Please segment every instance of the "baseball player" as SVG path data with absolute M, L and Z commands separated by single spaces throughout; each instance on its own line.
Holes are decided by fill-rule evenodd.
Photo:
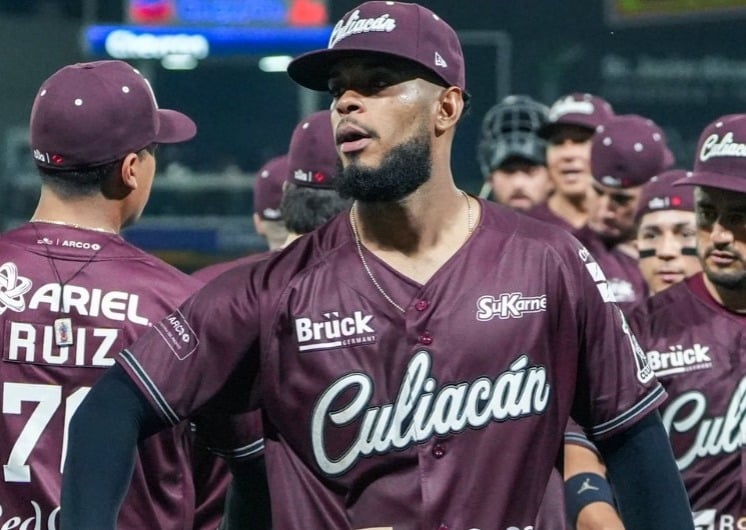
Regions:
M 284 191 L 279 201 L 278 216 L 283 219 L 286 235 L 285 239 L 279 248 L 286 246 L 299 237 L 319 227 L 332 217 L 350 206 L 350 200 L 341 198 L 333 188 L 333 179 L 337 169 L 338 160 L 331 127 L 330 110 L 314 112 L 297 124 L 292 135 L 288 153 L 285 158 L 283 180 Z M 192 274 L 205 282 L 232 268 L 266 258 L 268 254 L 262 253 L 208 266 Z
M 688 172 L 681 170 L 668 170 L 654 177 L 643 188 L 635 217 L 635 221 L 637 229 L 635 242 L 639 257 L 638 262 L 640 270 L 651 294 L 655 294 L 702 270 L 696 250 L 696 222 L 692 187 L 672 186 L 675 182 L 687 176 Z
M 483 118 L 478 153 L 478 159 L 485 181 L 481 196 L 486 197 L 491 193 L 497 202 L 518 210 L 527 210 L 546 200 L 553 189 L 546 165 L 546 141 L 536 135 L 536 130 L 548 121 L 548 108 L 528 96 L 520 95 L 510 95 L 491 108 Z
M 637 227 L 636 245 L 639 251 L 639 267 L 651 294 L 656 294 L 694 274 L 701 271 L 696 249 L 696 228 L 692 187 L 674 186 L 676 182 L 692 174 L 683 170 L 668 170 L 654 177 L 643 186 L 635 215 L 635 223 Z M 597 528 L 624 528 L 617 514 L 612 490 L 605 478 L 605 469 L 595 446 L 587 439 L 576 425 L 572 425 L 566 434 L 565 461 L 565 473 L 568 478 L 565 487 L 565 494 L 568 518 L 573 527 L 591 530 Z
M 289 164 L 286 184 L 281 203 L 281 210 L 286 220 L 288 235 L 285 246 L 302 236 L 318 228 L 339 213 L 348 209 L 352 203 L 349 199 L 340 197 L 333 186 L 339 163 L 331 122 L 331 111 L 323 110 L 311 114 L 299 122 L 293 132 L 289 148 Z
M 744 398 L 746 383 L 743 367 L 746 351 L 743 332 L 746 321 L 746 179 L 746 114 L 719 117 L 704 128 L 698 143 L 693 173 L 675 183 L 684 187 L 693 186 L 697 226 L 696 247 L 703 271 L 669 287 L 651 298 L 631 316 L 631 325 L 636 329 L 651 366 L 670 395 L 661 410 L 677 463 L 685 484 L 694 514 L 695 527 L 700 530 L 744 527 L 746 523 L 743 452 Z
M 297 57 L 289 66 L 290 77 L 310 89 L 330 91 L 333 129 L 343 171 L 335 176 L 335 189 L 356 201 L 350 209 L 265 261 L 221 275 L 154 327 L 152 332 L 123 350 L 118 362 L 76 412 L 63 491 L 63 528 L 112 528 L 119 495 L 126 490 L 128 459 L 133 438 L 179 421 L 206 403 L 262 409 L 273 521 L 277 528 L 425 529 L 532 529 L 549 475 L 562 444 L 564 427 L 571 412 L 593 434 L 618 480 L 625 522 L 637 529 L 692 529 L 688 505 L 656 407 L 664 397 L 617 306 L 606 302 L 606 285 L 592 256 L 567 232 L 459 191 L 450 169 L 451 148 L 466 96 L 464 57 L 455 31 L 433 12 L 417 4 L 375 1 L 355 7 L 335 26 L 328 48 Z M 98 456 L 105 450 L 116 464 L 108 474 L 90 477 L 81 455 Z M 97 417 L 119 425 L 94 430 Z M 106 508 L 96 514 L 85 508 L 93 503 Z M 246 493 L 238 472 L 233 485 Z
M 611 294 L 620 307 L 628 311 L 647 297 L 647 286 L 638 267 L 637 252 L 630 242 L 634 229 L 634 217 L 644 184 L 664 168 L 666 149 L 664 139 L 652 121 L 637 115 L 616 115 L 597 128 L 591 142 L 592 189 L 597 197 L 593 204 L 587 225 L 574 233 L 598 261 L 606 276 Z M 606 471 L 595 447 L 585 436 L 580 426 L 571 420 L 567 428 L 564 465 L 566 503 L 569 521 L 573 528 L 596 528 L 588 522 L 603 521 L 602 529 L 622 527 L 614 508 L 615 502 L 605 477 Z M 585 507 L 593 502 L 593 508 Z
M 638 267 L 637 252 L 633 244 L 634 234 L 634 218 L 643 185 L 664 169 L 664 155 L 666 148 L 662 137 L 648 119 L 637 115 L 624 115 L 614 117 L 599 127 L 591 142 L 592 189 L 596 197 L 586 226 L 574 232 L 599 262 L 607 278 L 612 293 L 617 303 L 627 310 L 647 297 L 647 287 Z
M 549 111 L 549 121 L 537 130 L 537 135 L 548 142 L 546 156 L 548 171 L 554 187 L 554 191 L 547 201 L 529 210 L 529 215 L 562 227 L 571 232 L 582 227 L 586 224 L 595 197 L 591 188 L 590 150 L 592 138 L 597 127 L 610 119 L 614 114 L 612 107 L 608 102 L 598 96 L 586 93 L 576 92 L 561 97 L 554 102 Z
M 184 113 L 158 108 L 147 80 L 136 70 L 122 61 L 101 61 L 64 66 L 43 82 L 36 95 L 30 118 L 30 144 L 41 179 L 41 195 L 31 221 L 0 235 L 0 317 L 2 365 L 0 371 L 0 462 L 0 528 L 59 529 L 61 481 L 72 415 L 100 376 L 114 363 L 118 351 L 162 318 L 174 304 L 180 303 L 202 284 L 130 244 L 119 235 L 121 229 L 138 219 L 148 199 L 156 168 L 155 148 L 158 143 L 175 143 L 192 139 L 197 127 Z M 146 528 L 178 529 L 191 528 L 195 508 L 186 424 L 144 440 L 131 455 L 132 486 L 123 501 L 116 528 L 135 530 Z M 98 472 L 106 472 L 106 460 L 91 462 Z
M 283 192 L 283 185 L 286 179 L 288 169 L 287 164 L 287 154 L 271 158 L 258 170 L 253 192 L 253 202 L 254 210 L 252 217 L 256 232 L 265 238 L 271 251 L 282 247 L 287 239 L 287 230 L 285 226 L 280 208 Z

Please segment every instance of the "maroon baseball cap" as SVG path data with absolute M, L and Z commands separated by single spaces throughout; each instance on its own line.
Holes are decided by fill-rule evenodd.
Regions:
M 709 124 L 703 131 L 698 142 L 692 175 L 679 181 L 674 185 L 695 185 L 713 187 L 742 193 L 746 193 L 746 114 L 733 114 L 723 116 Z
M 313 51 L 297 57 L 288 65 L 288 73 L 298 84 L 314 90 L 327 91 L 331 70 L 335 63 L 344 58 L 370 52 L 391 55 L 416 62 L 434 73 L 447 85 L 466 89 L 464 56 L 457 34 L 447 23 L 430 10 L 418 4 L 388 1 L 368 1 L 350 11 L 334 26 L 327 49 Z
M 578 92 L 569 94 L 560 98 L 551 105 L 549 112 L 549 121 L 538 130 L 537 134 L 541 137 L 547 139 L 553 135 L 556 130 L 564 126 L 577 126 L 586 128 L 594 131 L 598 126 L 607 122 L 614 114 L 612 107 L 607 101 L 598 96 L 592 94 Z
M 291 139 L 288 154 L 288 181 L 298 186 L 331 189 L 333 185 L 333 179 L 337 169 L 337 154 L 331 122 L 331 113 L 328 109 L 310 114 L 295 126 Z
M 641 186 L 665 169 L 665 144 L 663 138 L 653 125 L 653 121 L 638 115 L 631 114 L 615 116 L 597 128 L 591 143 L 591 173 L 596 181 L 611 188 L 623 189 Z
M 636 222 L 646 214 L 657 211 L 668 210 L 694 211 L 694 200 L 693 187 L 684 188 L 673 185 L 676 182 L 691 175 L 691 172 L 679 169 L 666 171 L 653 177 L 643 186 L 635 217 Z
M 649 123 L 653 130 L 655 134 L 659 135 L 663 143 L 664 149 L 664 158 L 663 162 L 664 166 L 664 169 L 671 169 L 675 165 L 676 161 L 675 156 L 668 145 L 667 137 L 663 128 L 658 125 L 653 119 L 648 119 Z
M 138 71 L 126 62 L 115 60 L 105 60 L 64 66 L 42 83 L 33 104 L 30 121 L 30 141 L 32 153 L 37 165 L 50 168 L 69 169 L 97 166 L 112 162 L 155 143 L 177 143 L 191 139 L 196 133 L 196 125 L 188 116 L 173 110 L 159 109 L 149 83 Z
M 283 184 L 287 180 L 288 170 L 288 156 L 285 154 L 271 159 L 264 164 L 258 171 L 253 191 L 254 210 L 262 219 L 269 220 L 278 220 L 282 218 L 280 207 L 283 194 Z

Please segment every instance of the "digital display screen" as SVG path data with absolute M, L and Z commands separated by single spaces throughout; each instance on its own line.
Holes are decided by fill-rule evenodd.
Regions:
M 267 26 L 271 27 L 286 26 L 320 26 L 328 23 L 328 12 L 325 0 L 127 0 L 127 20 L 134 24 L 163 25 L 208 25 Z
M 611 22 L 619 22 L 667 21 L 696 16 L 700 17 L 704 15 L 715 16 L 723 16 L 737 12 L 746 13 L 746 0 L 607 0 L 607 15 Z

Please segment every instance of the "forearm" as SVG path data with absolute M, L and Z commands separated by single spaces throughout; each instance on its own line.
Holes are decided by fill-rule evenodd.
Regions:
M 119 507 L 128 489 L 134 464 L 138 439 L 160 421 L 152 417 L 156 415 L 126 374 L 116 365 L 92 388 L 71 421 L 67 455 L 64 470 L 61 503 L 60 522 L 62 530 L 98 530 L 115 529 Z
M 565 496 L 569 522 L 575 530 L 624 530 L 624 526 L 616 509 L 613 493 L 606 479 L 606 469 L 596 453 L 584 446 L 566 443 L 565 448 L 564 468 L 565 474 Z
M 694 530 L 693 520 L 686 493 L 672 453 L 669 440 L 658 413 L 654 411 L 631 429 L 607 440 L 596 442 L 607 468 L 610 481 L 613 485 L 619 510 L 626 527 L 636 530 Z

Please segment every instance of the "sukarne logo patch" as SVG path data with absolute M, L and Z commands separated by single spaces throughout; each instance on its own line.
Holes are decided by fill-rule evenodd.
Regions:
M 480 297 L 477 301 L 477 311 L 476 316 L 478 321 L 488 321 L 496 317 L 500 319 L 521 318 L 524 314 L 542 312 L 546 311 L 547 305 L 547 299 L 546 295 L 534 296 L 526 296 L 520 292 L 513 293 L 505 293 L 494 296 L 488 295 Z

